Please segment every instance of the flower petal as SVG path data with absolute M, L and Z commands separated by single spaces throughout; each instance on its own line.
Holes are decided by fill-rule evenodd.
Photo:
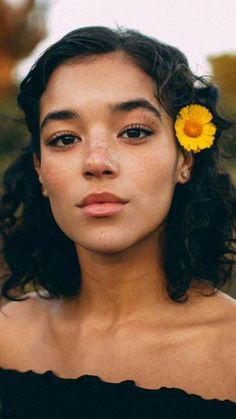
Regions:
M 178 115 L 176 120 L 175 125 L 176 136 L 178 140 L 182 147 L 189 151 L 193 151 L 195 153 L 199 152 L 204 149 L 211 147 L 214 141 L 214 137 L 216 132 L 216 127 L 211 121 L 213 117 L 210 111 L 205 107 L 197 104 L 193 104 L 184 107 L 180 111 Z M 191 130 L 185 130 L 186 123 L 192 121 L 201 126 L 201 134 L 194 136 L 191 132 Z

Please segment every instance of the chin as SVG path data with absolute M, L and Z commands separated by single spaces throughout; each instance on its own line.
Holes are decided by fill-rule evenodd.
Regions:
M 89 252 L 93 252 L 99 254 L 104 254 L 102 255 L 109 254 L 117 254 L 123 252 L 132 246 L 132 244 L 116 243 L 118 242 L 112 243 L 114 242 L 107 242 L 103 241 L 105 242 L 94 243 L 96 242 L 90 243 L 78 243 L 77 241 L 78 246 L 89 251 Z
M 125 232 L 125 234 L 118 234 L 122 231 L 118 231 L 111 234 L 92 234 L 88 237 L 78 237 L 74 240 L 76 247 L 80 247 L 94 253 L 103 254 L 114 254 L 123 252 L 127 250 L 131 247 L 136 244 L 136 237 L 132 237 Z

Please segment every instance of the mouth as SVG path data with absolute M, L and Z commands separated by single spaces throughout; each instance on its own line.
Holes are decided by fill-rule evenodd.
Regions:
M 111 193 L 105 192 L 95 193 L 88 195 L 80 202 L 79 206 L 84 214 L 90 217 L 105 217 L 114 215 L 119 213 L 124 207 L 128 201 L 121 198 Z

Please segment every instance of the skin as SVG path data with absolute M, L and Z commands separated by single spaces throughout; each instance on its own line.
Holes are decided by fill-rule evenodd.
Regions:
M 235 301 L 221 292 L 209 297 L 204 296 L 199 290 L 190 290 L 187 302 L 182 304 L 173 302 L 168 296 L 160 246 L 160 234 L 163 230 L 176 184 L 188 182 L 193 162 L 191 154 L 183 154 L 177 145 L 171 120 L 155 98 L 153 81 L 124 55 L 112 53 L 79 62 L 63 64 L 55 70 L 41 99 L 40 107 L 41 139 L 41 159 L 34 157 L 35 168 L 42 184 L 45 199 L 49 199 L 54 217 L 63 232 L 74 241 L 82 272 L 82 285 L 80 294 L 70 299 L 45 301 L 32 294 L 27 302 L 6 304 L 0 319 L 0 365 L 5 368 L 13 368 L 23 371 L 30 369 L 41 373 L 47 370 L 52 370 L 61 377 L 76 377 L 86 374 L 98 375 L 105 380 L 113 382 L 132 379 L 140 386 L 147 388 L 177 387 L 206 398 L 230 399 L 236 401 L 235 384 L 235 338 L 236 314 Z M 128 201 L 120 213 L 107 217 L 87 217 L 77 205 L 87 194 L 108 190 Z M 114 104 L 136 100 L 145 99 L 158 111 L 159 116 L 142 107 L 131 110 L 114 111 Z M 56 119 L 48 118 L 49 112 L 68 110 L 74 113 L 73 118 Z M 69 136 L 69 144 L 63 147 L 62 134 Z M 136 130 L 136 138 L 130 137 L 133 124 Z

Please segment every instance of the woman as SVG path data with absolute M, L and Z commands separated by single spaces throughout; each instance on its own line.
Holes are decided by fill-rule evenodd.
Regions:
M 47 50 L 39 59 L 21 85 L 18 102 L 24 112 L 31 137 L 30 146 L 5 175 L 5 193 L 2 199 L 1 214 L 5 258 L 11 272 L 2 287 L 2 296 L 12 300 L 1 311 L 0 338 L 0 354 L 2 409 L 4 418 L 59 418 L 179 418 L 202 417 L 236 418 L 236 370 L 235 347 L 236 306 L 234 300 L 218 290 L 231 276 L 234 252 L 233 231 L 235 220 L 235 192 L 229 177 L 219 166 L 220 144 L 223 131 L 231 126 L 216 111 L 217 89 L 205 80 L 193 75 L 183 54 L 174 48 L 131 30 L 113 30 L 101 27 L 89 27 L 73 31 Z

